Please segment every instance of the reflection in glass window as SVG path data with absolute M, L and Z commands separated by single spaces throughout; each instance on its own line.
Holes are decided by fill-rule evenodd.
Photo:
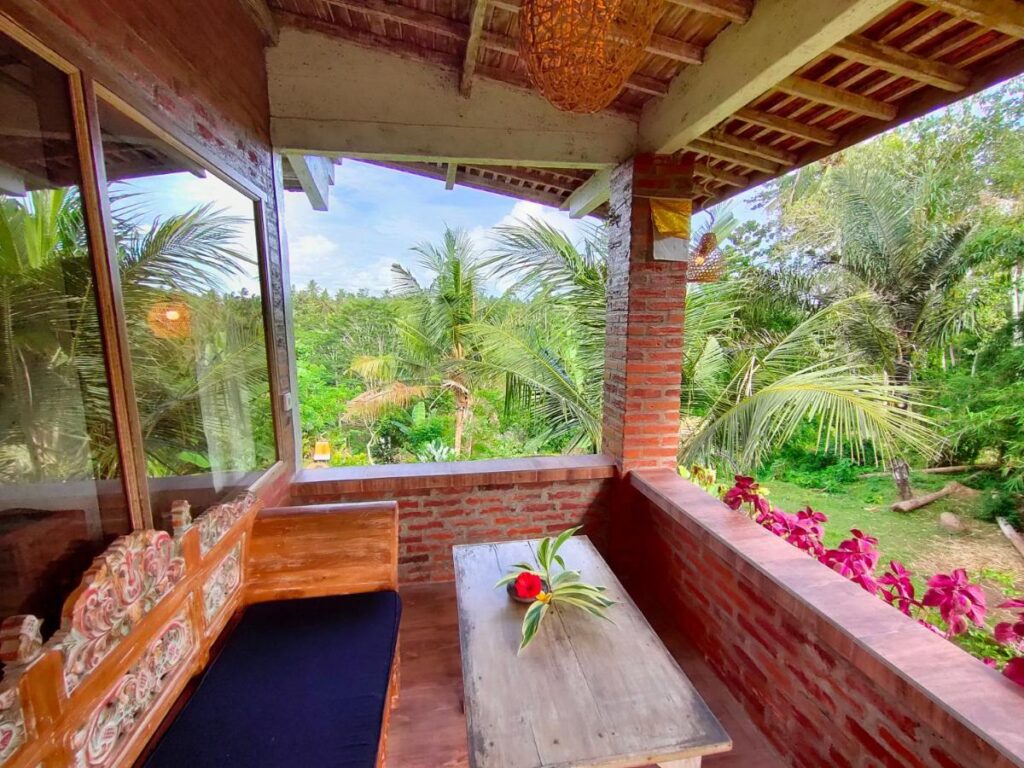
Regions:
M 49 63 L 0 34 L 0 619 L 23 612 L 43 617 L 45 635 L 58 629 L 61 605 L 91 561 L 115 537 L 130 530 L 130 520 L 122 490 L 89 253 L 80 198 L 80 169 L 74 136 L 68 78 Z
M 181 497 L 190 501 L 195 512 L 248 485 L 276 460 L 261 296 L 253 202 L 140 125 L 105 103 L 100 104 L 100 124 L 115 230 L 136 397 L 140 414 L 155 522 L 167 528 L 171 502 Z

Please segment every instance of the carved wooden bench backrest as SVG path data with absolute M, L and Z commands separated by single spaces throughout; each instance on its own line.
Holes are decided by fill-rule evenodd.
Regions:
M 212 507 L 192 521 L 185 502 L 174 505 L 174 536 L 162 531 L 143 530 L 121 537 L 93 562 L 76 591 L 65 602 L 60 630 L 44 645 L 39 642 L 39 622 L 33 617 L 12 617 L 0 631 L 0 652 L 7 667 L 0 688 L 0 768 L 64 767 L 91 768 L 131 765 L 192 676 L 206 666 L 211 646 L 242 601 L 245 562 L 253 521 L 261 502 L 248 492 L 230 502 Z

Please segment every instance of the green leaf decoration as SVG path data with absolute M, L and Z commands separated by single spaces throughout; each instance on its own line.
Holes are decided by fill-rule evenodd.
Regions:
M 604 595 L 606 587 L 582 583 L 580 571 L 567 568 L 564 560 L 558 553 L 559 549 L 583 527 L 577 526 L 560 533 L 557 537 L 546 537 L 537 545 L 536 566 L 526 563 L 516 563 L 508 573 L 498 581 L 495 587 L 502 587 L 514 581 L 522 573 L 527 572 L 537 575 L 548 585 L 547 596 L 542 600 L 535 600 L 527 610 L 522 622 L 522 636 L 519 652 L 526 648 L 534 638 L 550 606 L 561 604 L 577 608 L 600 618 L 609 620 L 605 612 L 616 603 Z M 557 564 L 561 569 L 558 573 L 552 574 L 552 564 Z
M 539 628 L 541 622 L 549 607 L 548 603 L 540 601 L 535 601 L 530 605 L 525 614 L 522 626 L 522 638 L 519 650 L 519 654 L 528 646 L 535 636 Z

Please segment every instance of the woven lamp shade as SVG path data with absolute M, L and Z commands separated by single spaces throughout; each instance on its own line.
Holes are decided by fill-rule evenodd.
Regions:
M 708 283 L 715 282 L 721 279 L 724 273 L 725 263 L 724 254 L 718 248 L 718 239 L 714 232 L 708 231 L 702 235 L 695 250 L 693 251 L 687 271 L 687 281 L 697 283 Z
M 621 91 L 645 55 L 645 48 L 650 42 L 655 25 L 663 10 L 663 0 L 524 0 L 519 14 L 520 28 L 520 53 L 537 88 L 558 109 L 578 113 L 594 113 L 607 107 Z

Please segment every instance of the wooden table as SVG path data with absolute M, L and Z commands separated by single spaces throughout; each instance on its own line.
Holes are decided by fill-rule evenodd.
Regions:
M 699 768 L 701 756 L 731 750 L 731 740 L 588 539 L 576 536 L 560 550 L 569 568 L 582 571 L 582 580 L 607 587 L 608 596 L 618 602 L 608 613 L 609 622 L 563 605 L 548 612 L 534 641 L 517 657 L 521 622 L 527 606 L 511 601 L 504 590 L 493 586 L 514 562 L 532 561 L 537 541 L 455 546 L 454 553 L 470 763 L 473 768 L 631 768 L 656 763 L 666 768 Z

